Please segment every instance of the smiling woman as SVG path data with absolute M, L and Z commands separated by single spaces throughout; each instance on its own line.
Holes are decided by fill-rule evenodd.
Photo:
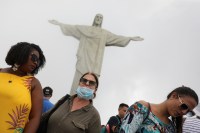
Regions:
M 12 46 L 8 52 L 5 60 L 7 64 L 12 67 L 4 68 L 0 69 L 0 103 L 1 107 L 0 114 L 0 132 L 13 133 L 13 132 L 24 133 L 35 133 L 38 127 L 41 114 L 42 110 L 42 88 L 39 80 L 33 76 L 38 73 L 38 70 L 44 66 L 45 62 L 45 58 L 42 51 L 38 45 L 33 44 L 25 42 L 21 42 Z

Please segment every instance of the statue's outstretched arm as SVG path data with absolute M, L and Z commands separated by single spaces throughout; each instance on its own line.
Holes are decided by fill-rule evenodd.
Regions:
M 143 41 L 144 39 L 139 36 L 134 36 L 136 37 L 131 37 L 131 40 L 134 41 Z
M 61 23 L 56 20 L 48 20 L 49 23 L 56 25 L 60 25 Z

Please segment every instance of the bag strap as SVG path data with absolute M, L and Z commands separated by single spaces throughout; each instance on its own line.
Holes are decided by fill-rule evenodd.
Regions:
M 122 125 L 121 124 L 121 119 L 118 115 L 114 116 L 117 118 L 118 122 L 118 124 Z
M 49 119 L 52 114 L 56 111 L 58 107 L 64 103 L 70 96 L 71 95 L 67 94 L 65 96 L 58 101 L 50 111 L 48 116 L 47 121 L 47 123 Z

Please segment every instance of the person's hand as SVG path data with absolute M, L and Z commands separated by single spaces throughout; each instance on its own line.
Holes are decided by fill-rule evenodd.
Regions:
M 118 126 L 115 126 L 113 133 L 119 133 L 120 129 L 120 128 L 119 124 Z
M 134 41 L 143 41 L 144 39 L 138 36 L 134 37 L 131 37 L 131 40 Z
M 59 25 L 61 23 L 56 20 L 48 20 L 48 22 L 55 25 Z

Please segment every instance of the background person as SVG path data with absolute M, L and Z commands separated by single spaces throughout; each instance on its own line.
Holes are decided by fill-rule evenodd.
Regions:
M 183 123 L 183 133 L 200 133 L 200 104 L 198 104 L 198 105 L 194 110 L 193 112 L 189 113 L 189 116 L 187 115 Z
M 37 73 L 39 69 L 43 68 L 45 62 L 45 58 L 42 51 L 39 46 L 32 43 L 24 42 L 20 42 L 12 46 L 8 52 L 5 60 L 7 64 L 12 67 L 0 69 L 0 107 L 1 105 L 0 114 L 0 132 L 3 133 L 35 133 L 37 129 L 39 124 L 42 111 L 42 98 L 43 98 L 41 85 L 38 79 L 33 76 Z
M 138 36 L 132 37 L 128 37 L 117 35 L 114 34 L 108 31 L 101 28 L 101 27 L 103 20 L 103 15 L 101 14 L 96 14 L 92 26 L 78 25 L 74 25 L 64 24 L 55 20 L 50 20 L 48 21 L 52 24 L 57 25 L 61 28 L 63 34 L 67 36 L 72 36 L 80 41 L 78 50 L 76 55 L 77 57 L 76 70 L 70 93 L 71 94 L 75 94 L 78 84 L 80 78 L 84 73 L 88 72 L 92 72 L 96 74 L 99 78 L 100 74 L 102 65 L 105 46 L 114 46 L 123 47 L 127 46 L 130 41 L 141 41 L 144 39 Z
M 86 73 L 81 77 L 79 81 L 79 85 L 76 91 L 77 93 L 69 98 L 61 105 L 58 108 L 51 116 L 48 122 L 47 133 L 100 133 L 101 124 L 100 120 L 100 116 L 98 112 L 94 106 L 93 105 L 93 99 L 95 98 L 97 89 L 99 84 L 98 79 L 95 74 L 91 73 Z
M 43 90 L 43 113 L 46 112 L 54 106 L 54 104 L 50 102 L 50 98 L 51 98 L 53 93 L 53 89 L 50 87 L 45 87 Z
M 124 117 L 129 106 L 127 104 L 123 103 L 121 103 L 118 108 L 118 115 L 110 117 L 110 118 L 107 124 L 109 125 L 110 129 L 110 133 L 118 133 L 119 129 L 121 126 L 122 120 Z
M 140 132 L 151 133 L 182 133 L 182 116 L 193 110 L 198 104 L 199 102 L 198 96 L 197 96 L 196 92 L 188 87 L 183 86 L 175 89 L 170 93 L 168 94 L 167 98 L 168 99 L 163 102 L 159 104 L 157 104 L 149 103 L 145 101 L 141 101 L 137 102 L 131 106 L 130 106 L 124 119 L 121 126 L 120 133 L 133 133 L 137 132 L 142 133 Z M 172 121 L 168 118 L 171 116 L 172 117 Z

